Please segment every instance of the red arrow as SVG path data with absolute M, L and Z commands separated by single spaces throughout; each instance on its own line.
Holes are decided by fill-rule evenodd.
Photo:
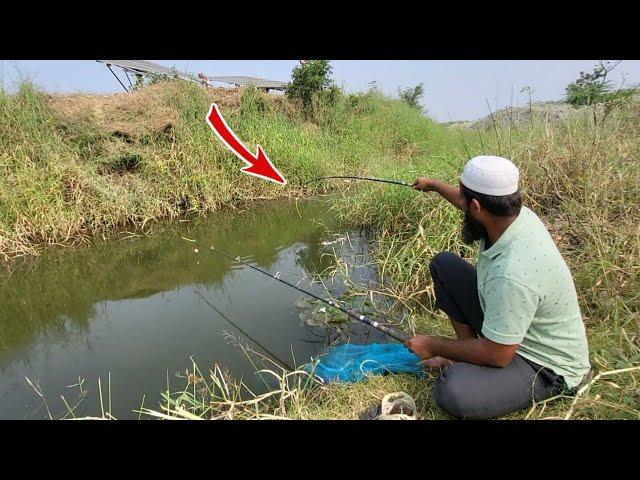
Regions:
M 274 166 L 268 158 L 259 144 L 257 147 L 257 152 L 254 156 L 239 139 L 227 124 L 223 118 L 217 105 L 213 102 L 206 119 L 207 123 L 213 130 L 224 144 L 237 156 L 247 164 L 248 166 L 241 169 L 242 172 L 267 180 L 286 185 L 287 181 Z

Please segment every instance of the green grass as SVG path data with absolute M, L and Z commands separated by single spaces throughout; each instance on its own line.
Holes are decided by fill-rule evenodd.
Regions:
M 496 153 L 512 158 L 520 168 L 524 202 L 543 218 L 573 272 L 587 329 L 592 363 L 603 375 L 579 398 L 559 398 L 508 418 L 639 418 L 640 392 L 640 171 L 640 107 L 631 101 L 604 115 L 580 116 L 555 125 L 538 122 L 523 130 L 508 126 L 475 133 L 453 132 L 425 118 L 405 104 L 375 94 L 341 95 L 334 106 L 316 106 L 312 122 L 285 98 L 271 98 L 247 89 L 236 102 L 220 100 L 226 120 L 251 150 L 259 143 L 289 182 L 287 189 L 240 173 L 241 163 L 219 143 L 203 120 L 213 97 L 196 86 L 173 83 L 143 89 L 131 102 L 135 106 L 115 113 L 131 122 L 132 140 L 113 135 L 113 129 L 97 114 L 62 115 L 27 83 L 14 95 L 0 93 L 0 257 L 36 254 L 41 245 L 86 240 L 93 234 L 131 224 L 140 226 L 150 219 L 205 213 L 262 198 L 309 194 L 338 188 L 344 192 L 335 212 L 352 225 L 369 227 L 376 231 L 375 254 L 381 277 L 381 292 L 408 308 L 412 314 L 407 329 L 417 333 L 453 334 L 446 318 L 433 310 L 433 290 L 427 267 L 432 256 L 440 250 L 464 251 L 473 260 L 475 252 L 459 242 L 460 213 L 437 196 L 396 187 L 365 183 L 345 189 L 345 184 L 313 184 L 310 191 L 299 187 L 303 181 L 325 174 L 367 174 L 410 181 L 419 174 L 455 183 L 467 158 L 480 153 Z M 288 375 L 272 367 L 282 387 L 265 398 L 237 397 L 243 388 L 224 376 L 222 369 L 214 369 L 208 379 L 189 381 L 182 395 L 184 412 L 208 418 L 252 418 L 270 416 L 293 418 L 356 418 L 359 412 L 392 391 L 404 390 L 415 397 L 422 418 L 447 418 L 432 402 L 432 380 L 420 381 L 401 375 L 375 378 L 356 385 L 313 386 L 302 373 Z M 145 120 L 144 113 L 150 109 L 171 113 L 172 128 L 165 132 Z M 173 408 L 168 416 L 186 416 Z

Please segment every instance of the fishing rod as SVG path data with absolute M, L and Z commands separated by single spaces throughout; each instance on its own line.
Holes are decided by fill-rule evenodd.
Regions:
M 326 179 L 346 179 L 363 180 L 377 182 L 392 184 L 408 187 L 413 187 L 413 185 L 405 182 L 393 180 L 373 178 L 371 177 L 345 176 L 328 176 L 316 178 L 307 182 L 303 183 L 302 186 L 318 181 Z
M 411 337 L 404 333 L 384 325 L 352 310 L 341 307 L 331 300 L 327 300 L 308 291 L 300 288 L 293 284 L 279 278 L 279 274 L 273 275 L 240 259 L 240 257 L 235 257 L 211 245 L 210 249 L 230 259 L 238 262 L 263 274 L 295 289 L 320 301 L 334 307 L 356 320 L 369 325 L 374 328 L 403 343 L 404 343 Z

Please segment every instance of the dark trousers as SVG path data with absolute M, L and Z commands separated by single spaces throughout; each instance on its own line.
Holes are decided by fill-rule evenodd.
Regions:
M 525 409 L 531 405 L 533 400 L 540 401 L 561 393 L 566 387 L 564 379 L 549 369 L 541 366 L 517 354 L 509 366 L 500 368 L 459 362 L 445 368 L 435 385 L 434 396 L 438 406 L 456 418 L 481 419 L 488 419 L 502 416 L 514 411 Z M 483 321 L 483 313 L 479 300 L 477 286 L 477 277 L 475 268 L 458 256 L 450 252 L 441 252 L 434 257 L 430 265 L 430 271 L 434 284 L 436 299 L 436 306 L 456 322 L 471 326 L 480 337 Z

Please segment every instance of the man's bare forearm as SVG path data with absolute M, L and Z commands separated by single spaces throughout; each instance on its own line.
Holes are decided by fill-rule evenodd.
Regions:
M 439 194 L 457 208 L 461 210 L 464 210 L 465 201 L 464 197 L 460 190 L 459 186 L 455 186 L 444 183 L 430 178 L 429 183 L 429 190 L 437 192 Z
M 424 177 L 418 177 L 414 183 L 412 188 L 425 192 L 433 191 L 439 193 L 444 198 L 460 210 L 464 210 L 466 202 L 464 196 L 463 196 L 459 186 L 455 186 L 444 183 L 437 180 Z
M 441 356 L 455 361 L 464 362 L 497 367 L 504 367 L 510 363 L 515 353 L 516 346 L 502 346 L 483 338 L 477 339 L 450 339 L 445 337 L 433 336 L 429 336 L 428 348 L 433 356 Z

